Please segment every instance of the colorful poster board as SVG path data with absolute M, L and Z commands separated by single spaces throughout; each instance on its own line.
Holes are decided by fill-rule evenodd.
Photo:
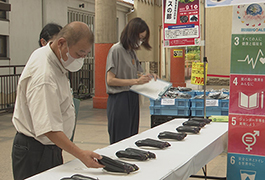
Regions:
M 163 19 L 164 43 L 164 47 L 168 47 L 189 46 L 200 46 L 200 36 L 199 7 L 199 0 L 178 0 L 174 1 L 170 0 L 163 0 Z
M 207 7 L 211 7 L 226 6 L 246 4 L 253 3 L 260 3 L 265 2 L 264 0 L 206 0 L 205 6 Z
M 204 63 L 198 62 L 193 62 L 192 65 L 191 81 L 192 84 L 200 85 L 204 85 Z M 205 77 L 207 82 L 207 77 L 208 63 L 206 63 L 206 75 Z
M 265 113 L 264 109 L 265 73 L 264 69 L 265 59 L 264 49 L 265 41 L 265 18 L 264 13 L 265 7 L 264 3 L 255 4 L 246 4 L 234 6 L 233 9 L 231 48 L 230 92 L 229 107 L 229 119 L 228 142 L 227 176 L 227 180 L 233 180 L 237 179 L 244 180 L 263 180 L 265 176 L 264 166 L 265 162 L 265 145 L 264 141 L 265 137 Z

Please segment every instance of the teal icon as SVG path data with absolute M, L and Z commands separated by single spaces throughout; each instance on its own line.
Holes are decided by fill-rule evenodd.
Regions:
M 255 180 L 256 172 L 257 171 L 247 170 L 240 170 L 241 178 L 241 180 Z

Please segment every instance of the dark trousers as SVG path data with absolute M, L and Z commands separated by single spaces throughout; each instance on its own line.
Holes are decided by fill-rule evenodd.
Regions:
M 139 98 L 138 94 L 135 93 L 130 91 L 114 94 L 109 94 L 107 105 L 108 128 L 108 129 L 110 140 L 110 144 L 112 144 L 121 140 L 129 137 L 138 133 L 139 125 Z
M 24 179 L 44 171 L 59 165 L 63 163 L 62 152 L 60 148 L 55 145 L 44 145 L 38 141 L 31 137 L 25 136 L 25 135 L 21 133 L 17 133 L 15 136 L 13 144 L 12 153 L 12 163 L 14 180 L 24 180 Z

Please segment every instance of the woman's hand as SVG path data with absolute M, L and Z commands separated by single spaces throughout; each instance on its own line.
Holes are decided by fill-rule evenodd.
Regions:
M 141 75 L 140 78 L 137 79 L 137 84 L 139 85 L 147 83 L 152 79 L 152 77 L 149 73 L 148 75 Z
M 154 78 L 155 81 L 159 78 L 157 74 L 153 73 L 150 73 L 152 74 L 148 74 L 153 78 Z
M 145 75 L 140 73 L 136 74 L 138 75 L 138 78 L 136 79 L 122 79 L 116 78 L 115 74 L 110 71 L 108 71 L 107 74 L 107 84 L 110 86 L 126 86 L 139 85 L 147 83 L 148 83 L 153 77 L 155 81 L 156 81 L 158 77 L 157 75 L 153 73 L 151 74 L 145 74 Z
M 157 74 L 153 73 L 149 73 L 151 74 L 144 75 L 140 75 L 140 78 L 137 79 L 137 84 L 139 85 L 147 83 L 148 83 L 153 77 L 155 81 L 159 78 Z

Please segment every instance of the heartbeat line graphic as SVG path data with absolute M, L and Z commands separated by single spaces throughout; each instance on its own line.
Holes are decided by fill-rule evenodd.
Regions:
M 239 62 L 243 62 L 247 61 L 247 62 L 249 65 L 251 62 L 252 66 L 252 67 L 254 70 L 258 60 L 260 60 L 260 61 L 263 65 L 265 62 L 265 58 L 262 58 L 262 57 L 259 59 L 260 55 L 263 56 L 264 56 L 264 55 L 261 49 L 260 48 L 256 57 L 255 62 L 253 58 L 250 59 L 249 55 L 248 54 L 244 60 L 236 60 Z

